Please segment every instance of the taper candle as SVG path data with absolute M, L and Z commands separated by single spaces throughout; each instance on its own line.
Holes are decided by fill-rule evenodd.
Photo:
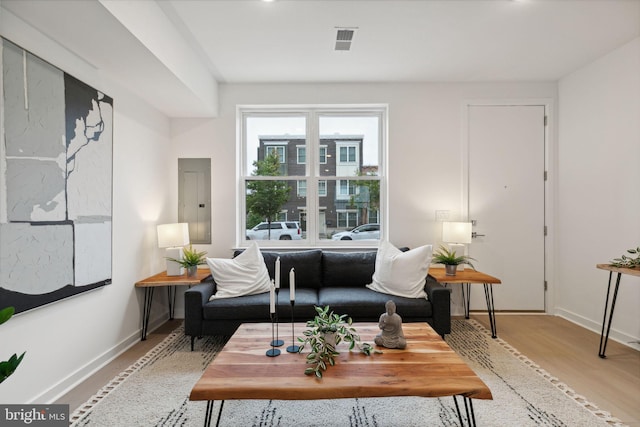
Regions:
M 270 286 L 270 313 L 273 314 L 275 313 L 275 288 L 272 284 L 272 286 Z
M 295 275 L 294 268 L 291 268 L 290 273 L 290 301 L 295 301 Z
M 275 262 L 275 284 L 276 288 L 280 288 L 280 269 L 281 271 L 280 257 L 278 256 Z

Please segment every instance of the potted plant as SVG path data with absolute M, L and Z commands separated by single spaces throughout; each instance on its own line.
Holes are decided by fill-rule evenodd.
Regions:
M 634 254 L 638 256 L 634 257 L 629 256 L 623 254 L 620 258 L 616 258 L 612 260 L 610 264 L 615 267 L 628 268 L 640 268 L 640 247 L 633 249 L 628 249 L 627 253 L 634 255 Z
M 8 361 L 0 361 L 0 384 L 6 379 L 12 374 L 14 373 L 18 366 L 21 362 L 26 352 L 23 352 L 22 355 L 18 356 L 14 354 L 10 357 Z M 9 320 L 13 315 L 15 311 L 14 307 L 6 307 L 0 311 L 0 324 L 2 324 Z
M 369 355 L 374 352 L 381 353 L 379 350 L 374 350 L 373 346 L 367 343 L 362 343 L 356 329 L 352 325 L 352 319 L 346 315 L 339 315 L 330 310 L 330 306 L 320 307 L 315 306 L 317 314 L 313 320 L 308 321 L 306 325 L 308 329 L 303 332 L 304 337 L 298 337 L 298 341 L 301 342 L 298 352 L 302 352 L 305 346 L 309 345 L 311 349 L 306 358 L 308 364 L 314 365 L 305 369 L 305 375 L 309 375 L 313 374 L 318 378 L 322 378 L 323 372 L 330 366 L 335 365 L 335 358 L 339 353 L 336 349 L 339 343 L 343 341 L 350 343 L 349 350 L 355 349 L 356 344 L 362 353 Z
M 207 252 L 205 251 L 198 252 L 190 245 L 188 249 L 183 247 L 183 259 L 177 259 L 168 257 L 166 258 L 179 264 L 183 267 L 187 269 L 187 276 L 195 276 L 197 271 L 197 266 L 201 265 L 206 263 L 206 256 Z
M 475 270 L 475 268 L 471 262 L 472 261 L 477 261 L 473 258 L 465 255 L 458 256 L 454 250 L 449 250 L 445 245 L 440 245 L 439 249 L 433 254 L 431 264 L 441 264 L 445 265 L 446 275 L 455 276 L 458 265 L 463 264 L 468 265 Z

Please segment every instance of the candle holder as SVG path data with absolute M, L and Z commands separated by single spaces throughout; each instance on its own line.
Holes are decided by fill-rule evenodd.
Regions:
M 280 339 L 279 338 L 279 329 L 278 306 L 278 301 L 279 287 L 275 287 L 275 296 L 276 294 L 275 303 L 275 328 L 276 330 L 275 335 L 275 339 L 272 340 L 271 345 L 274 347 L 279 347 L 284 345 L 284 341 Z
M 270 313 L 271 320 L 272 326 L 272 339 L 271 344 L 272 348 L 266 351 L 266 356 L 271 357 L 275 357 L 280 355 L 281 354 L 280 350 L 275 348 L 274 343 L 276 341 L 274 338 L 274 324 L 276 319 L 274 315 L 274 313 Z
M 292 300 L 290 301 L 291 307 L 291 316 L 292 338 L 292 345 L 288 346 L 286 349 L 287 352 L 292 353 L 298 353 L 300 348 L 299 346 L 295 344 L 294 322 L 294 308 L 295 302 L 296 301 Z

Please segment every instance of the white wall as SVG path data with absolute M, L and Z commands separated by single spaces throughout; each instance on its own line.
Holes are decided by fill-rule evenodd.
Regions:
M 88 84 L 104 92 L 114 98 L 113 195 L 113 255 L 112 284 L 105 287 L 17 315 L 0 327 L 0 360 L 7 360 L 11 354 L 26 351 L 26 356 L 16 372 L 0 386 L 0 403 L 49 403 L 69 387 L 128 346 L 138 341 L 141 322 L 142 292 L 133 288 L 135 282 L 162 269 L 162 255 L 157 248 L 155 233 L 155 223 L 175 220 L 177 215 L 168 197 L 167 186 L 172 177 L 166 175 L 171 163 L 168 154 L 170 150 L 169 119 L 133 97 L 119 86 L 101 76 L 100 72 L 48 39 L 4 10 L 0 18 L 0 30 L 3 37 L 7 38 Z M 154 304 L 152 322 L 167 318 L 166 297 L 156 291 L 158 304 Z
M 462 215 L 462 114 L 464 101 L 479 99 L 556 99 L 556 85 L 552 83 L 534 83 L 457 84 L 435 83 L 431 84 L 302 84 L 263 85 L 255 84 L 220 85 L 219 118 L 207 120 L 172 119 L 172 143 L 177 157 L 212 157 L 212 245 L 198 245 L 200 250 L 207 250 L 209 256 L 229 257 L 235 244 L 235 226 L 238 219 L 235 202 L 236 132 L 236 104 L 335 104 L 384 103 L 389 105 L 389 239 L 396 245 L 415 247 L 423 244 L 436 243 L 440 238 L 440 228 L 435 221 L 435 210 L 450 210 L 453 218 Z M 178 296 L 176 315 L 183 313 L 183 300 Z M 172 194 L 176 194 L 177 183 L 173 185 Z
M 640 245 L 640 125 L 640 37 L 566 77 L 559 82 L 559 140 L 558 147 L 559 177 L 557 184 L 556 305 L 556 313 L 599 332 L 601 328 L 608 276 L 608 272 L 594 268 L 597 263 L 605 263 Z M 638 314 L 640 299 L 640 277 L 626 275 L 622 278 L 610 336 L 625 343 L 640 340 L 640 318 Z

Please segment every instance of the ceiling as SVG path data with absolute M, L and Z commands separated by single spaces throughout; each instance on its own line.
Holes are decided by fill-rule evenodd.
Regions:
M 91 65 L 141 96 L 171 116 L 196 116 L 213 114 L 216 95 L 215 83 L 246 83 L 409 82 L 555 81 L 640 35 L 640 0 L 477 0 L 349 1 L 277 0 L 270 2 L 255 0 L 160 0 L 127 2 L 115 0 L 0 0 L 1 9 L 46 35 Z M 351 28 L 355 31 L 350 51 L 334 51 L 337 28 Z M 167 94 L 157 94 L 159 86 Z

